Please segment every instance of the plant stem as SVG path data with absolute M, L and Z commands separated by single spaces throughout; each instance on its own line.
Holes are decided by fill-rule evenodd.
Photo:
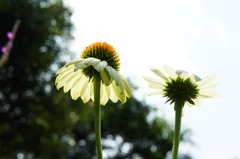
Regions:
M 184 104 L 185 103 L 176 101 L 175 104 L 175 128 L 174 139 L 173 144 L 172 159 L 178 159 L 178 153 L 180 138 L 181 121 L 182 112 L 182 109 L 184 105 Z
M 95 102 L 94 111 L 95 128 L 95 133 L 96 147 L 98 159 L 102 159 L 102 154 L 101 137 L 101 113 L 100 98 L 101 80 L 100 76 L 96 75 L 95 77 L 94 75 L 94 104 Z

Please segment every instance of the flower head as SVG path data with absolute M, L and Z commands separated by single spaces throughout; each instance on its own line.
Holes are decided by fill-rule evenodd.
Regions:
M 119 99 L 123 103 L 125 103 L 127 97 L 131 97 L 131 93 L 129 85 L 126 79 L 118 73 L 120 66 L 120 60 L 118 55 L 115 49 L 109 44 L 105 42 L 96 42 L 87 47 L 82 53 L 79 59 L 72 60 L 64 66 L 56 73 L 57 75 L 56 82 L 55 82 L 57 89 L 60 89 L 62 86 L 65 93 L 71 90 L 71 96 L 73 100 L 77 100 L 80 96 L 84 103 L 88 102 L 90 99 L 94 100 L 93 81 L 93 77 L 97 76 L 101 77 L 101 84 L 100 101 L 101 105 L 105 105 L 110 98 L 113 102 L 117 102 Z
M 159 70 L 157 69 L 150 69 L 160 78 L 156 79 L 148 77 L 144 77 L 144 79 L 148 81 L 150 83 L 149 87 L 157 89 L 157 91 L 153 93 L 149 94 L 151 95 L 155 95 L 159 94 L 162 95 L 167 98 L 167 102 L 170 102 L 170 104 L 175 103 L 176 101 L 189 105 L 189 106 L 194 105 L 200 106 L 201 104 L 200 100 L 199 99 L 209 98 L 219 96 L 219 93 L 210 89 L 211 88 L 215 86 L 217 86 L 217 84 L 209 83 L 217 77 L 215 76 L 208 76 L 202 79 L 201 79 L 197 76 L 193 74 L 193 75 L 189 76 L 187 72 L 183 71 L 177 71 L 173 70 L 170 66 L 164 65 L 164 68 L 167 74 L 168 75 L 166 75 Z

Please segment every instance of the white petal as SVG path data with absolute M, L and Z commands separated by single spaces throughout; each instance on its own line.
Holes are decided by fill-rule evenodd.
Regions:
M 220 96 L 220 93 L 219 92 L 207 89 L 208 90 L 200 90 L 199 95 L 200 97 L 204 97 L 209 98 L 216 97 Z
M 71 72 L 73 72 L 74 68 L 74 67 L 72 64 L 71 66 L 62 68 L 62 70 L 58 75 L 56 79 L 55 84 L 57 84 L 62 78 L 63 77 L 67 74 Z
M 119 100 L 123 103 L 125 103 L 126 100 L 125 93 L 122 92 L 120 88 L 116 83 L 115 80 L 111 85 L 112 88 L 115 94 Z
M 80 95 L 81 90 L 84 84 L 87 84 L 88 78 L 84 76 L 84 77 L 81 78 L 75 86 L 71 89 L 71 94 L 70 92 L 72 99 L 76 100 Z
M 152 68 L 151 71 L 153 72 L 157 75 L 164 80 L 168 81 L 168 78 L 160 71 L 158 69 Z
M 111 90 L 110 97 L 111 101 L 115 103 L 118 101 L 118 98 L 115 93 L 112 87 L 112 85 L 108 86 L 110 87 L 110 92 Z
M 190 79 L 192 83 L 197 83 L 198 86 L 198 83 L 196 81 L 195 75 L 193 73 Z
M 75 67 L 75 63 L 83 60 L 81 59 L 75 59 L 71 61 L 63 66 L 62 68 L 58 70 L 56 74 L 58 74 L 62 72 L 65 72 L 63 71 L 71 67 Z M 70 65 L 71 65 L 71 66 L 70 67 Z
M 89 84 L 90 86 L 89 80 L 85 80 L 80 92 L 80 96 L 84 96 L 84 95 L 89 93 L 89 97 L 90 95 L 90 91 L 88 92 L 87 93 L 88 89 L 87 91 Z
M 81 73 L 77 72 L 76 71 L 72 77 L 67 80 L 69 81 L 66 81 L 66 83 L 64 87 L 64 93 L 66 93 L 71 89 L 73 85 L 77 80 L 81 78 Z
M 84 59 L 75 59 L 71 61 L 64 66 L 67 66 L 78 63 L 84 61 Z
M 101 61 L 101 60 L 94 58 L 88 58 L 84 59 L 83 63 L 86 65 L 90 66 L 91 65 L 95 65 Z
M 75 87 L 77 87 L 75 86 L 79 84 L 79 81 L 84 80 L 85 77 L 86 79 L 86 76 L 82 74 L 78 75 L 81 77 L 79 78 L 72 84 L 71 89 Z
M 125 93 L 121 93 L 120 96 L 120 98 L 119 98 L 122 104 L 124 104 L 126 101 L 126 97 Z
M 132 95 L 130 87 L 126 79 L 122 76 L 121 77 L 124 85 L 124 89 L 127 97 L 131 97 Z
M 160 85 L 153 84 L 149 84 L 149 87 L 152 88 L 159 89 L 160 90 L 164 90 L 166 88 L 164 86 Z
M 56 86 L 58 90 L 65 85 L 68 80 L 74 75 L 74 72 L 69 72 L 69 73 L 62 77 L 59 81 Z
M 212 75 L 210 76 L 208 76 L 202 79 L 201 81 L 197 82 L 199 86 L 200 85 L 201 86 L 206 84 L 210 82 L 216 78 L 218 76 Z
M 101 103 L 99 104 L 104 105 L 108 102 L 109 98 L 108 94 L 106 90 L 106 86 L 107 87 L 109 86 L 101 85 L 101 92 L 100 99 L 101 97 L 100 102 Z
M 102 71 L 100 71 L 101 78 L 103 81 L 105 85 L 110 85 L 111 84 L 113 80 L 111 68 L 110 70 L 109 66 L 108 66 Z
M 188 73 L 184 71 L 183 71 L 180 76 L 182 77 L 180 78 L 187 79 L 188 77 Z
M 107 67 L 111 70 L 113 79 L 116 83 L 116 85 L 119 85 L 121 89 L 121 93 L 124 93 L 124 87 L 120 74 L 114 69 L 110 66 Z
M 61 73 L 65 70 L 67 69 L 67 67 L 63 67 L 59 69 L 56 73 L 56 75 L 60 74 Z
M 86 81 L 86 82 L 83 86 L 81 90 L 81 91 L 80 95 L 83 102 L 84 103 L 88 102 L 90 100 L 91 94 L 90 95 L 91 87 L 92 83 L 88 81 Z
M 107 67 L 107 62 L 106 61 L 102 61 L 100 62 L 95 65 L 92 66 L 99 72 L 103 70 Z
M 197 82 L 201 81 L 202 79 L 198 76 L 194 74 L 192 74 L 192 78 L 194 78 L 194 81 Z
M 198 107 L 199 107 L 203 106 L 201 105 L 201 101 L 197 99 L 195 99 L 192 101 L 196 104 L 193 104 Z
M 75 67 L 74 71 L 76 71 L 82 69 L 83 69 L 89 66 L 90 65 L 86 65 L 83 61 L 81 62 L 80 62 L 76 64 L 75 63 Z
M 216 83 L 208 83 L 208 84 L 201 86 L 199 86 L 200 90 L 207 89 L 220 85 Z
M 159 80 L 149 77 L 144 77 L 146 76 L 142 77 L 147 81 L 151 83 L 158 84 L 159 85 L 163 85 L 165 82 L 163 80 Z
M 80 96 L 80 92 L 78 91 L 77 90 L 78 87 L 77 86 L 81 84 L 81 79 L 79 82 L 78 80 L 78 84 L 74 87 L 76 88 L 72 88 L 70 92 L 71 98 L 74 100 L 78 100 L 76 99 Z
M 159 90 L 155 92 L 149 94 L 149 96 L 156 95 L 163 95 L 163 91 Z
M 167 65 L 165 65 L 163 66 L 165 70 L 171 78 L 176 79 L 178 75 L 176 73 L 174 69 Z
M 110 86 L 107 86 L 103 84 L 101 85 L 104 86 L 105 92 L 107 97 L 109 98 L 110 96 L 111 91 Z
M 197 98 L 200 99 L 207 99 L 211 97 L 208 96 L 204 96 L 200 94 L 199 94 Z

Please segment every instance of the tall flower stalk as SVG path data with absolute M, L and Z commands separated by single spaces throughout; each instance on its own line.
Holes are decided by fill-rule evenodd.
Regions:
M 174 131 L 175 129 L 174 134 L 175 132 L 174 137 L 173 146 L 172 155 L 172 159 L 176 159 L 178 158 L 178 154 L 180 139 L 181 122 L 182 109 L 184 105 L 185 104 L 177 101 L 175 103 L 175 127 Z
M 19 27 L 21 22 L 21 20 L 17 20 L 14 24 L 13 28 L 11 32 L 7 32 L 8 41 L 7 42 L 1 49 L 1 51 L 3 54 L 1 58 L 0 59 L 0 68 L 8 61 L 10 53 L 12 49 L 14 40 Z
M 162 95 L 167 98 L 166 103 L 170 101 L 170 104 L 174 104 L 175 116 L 175 129 L 172 154 L 172 159 L 178 159 L 178 154 L 180 139 L 181 122 L 182 112 L 185 105 L 191 106 L 194 105 L 201 106 L 201 103 L 199 99 L 202 99 L 216 97 L 221 95 L 217 92 L 210 89 L 218 85 L 210 82 L 216 78 L 216 76 L 209 76 L 201 79 L 197 76 L 193 74 L 190 77 L 187 72 L 183 71 L 176 71 L 169 66 L 165 65 L 164 64 L 164 68 L 167 74 L 166 75 L 161 71 L 157 69 L 152 69 L 152 72 L 156 74 L 160 78 L 156 79 L 149 77 L 145 77 L 143 78 L 149 82 L 149 87 L 156 89 L 158 90 L 149 95 Z
M 102 159 L 102 154 L 101 137 L 101 113 L 100 100 L 101 84 L 101 80 L 100 76 L 95 76 L 94 79 L 94 96 L 95 94 L 94 99 L 95 103 L 94 112 L 95 131 L 96 141 L 96 146 L 98 157 L 100 159 Z
M 123 103 L 125 103 L 127 98 L 131 97 L 131 91 L 128 83 L 126 79 L 118 73 L 120 68 L 120 61 L 119 56 L 114 48 L 109 44 L 105 42 L 97 42 L 88 46 L 82 53 L 79 59 L 72 60 L 64 66 L 56 73 L 57 75 L 56 81 L 55 83 L 58 90 L 63 86 L 63 90 L 66 94 L 69 90 L 72 98 L 72 99 L 76 100 L 80 97 L 84 104 L 90 100 L 94 101 L 94 113 L 96 145 L 98 159 L 102 159 L 101 133 L 101 105 L 104 105 L 110 100 L 115 103 L 119 100 Z

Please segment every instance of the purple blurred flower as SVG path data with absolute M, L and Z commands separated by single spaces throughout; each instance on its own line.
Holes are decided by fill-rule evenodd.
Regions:
M 7 36 L 10 40 L 11 39 L 14 37 L 14 33 L 10 32 L 7 32 Z
M 7 47 L 5 46 L 1 48 L 1 51 L 4 53 L 8 52 L 7 51 Z

